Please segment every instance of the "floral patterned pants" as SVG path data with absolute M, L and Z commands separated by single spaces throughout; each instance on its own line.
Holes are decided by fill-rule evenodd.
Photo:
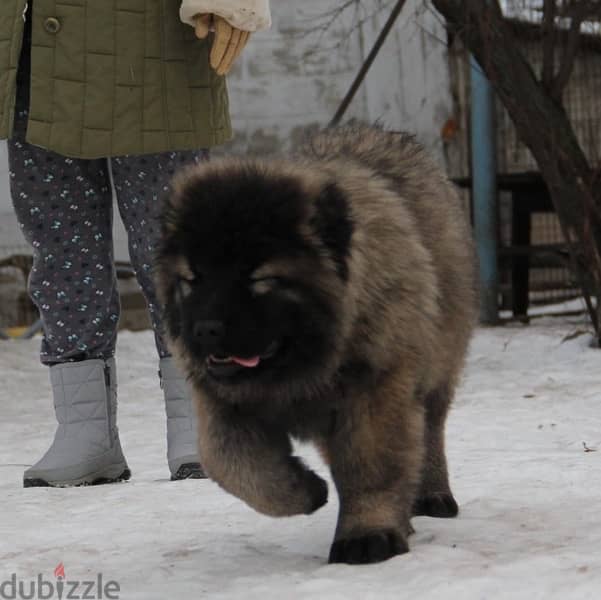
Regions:
M 207 159 L 207 151 L 170 152 L 154 155 L 116 157 L 108 159 L 86 160 L 69 158 L 29 144 L 24 140 L 28 107 L 21 101 L 17 106 L 13 139 L 9 140 L 9 168 L 12 200 L 22 232 L 33 248 L 34 262 L 29 281 L 29 292 L 41 315 L 44 332 L 40 360 L 48 365 L 69 361 L 111 357 L 114 353 L 120 308 L 113 254 L 112 229 L 113 187 L 119 209 L 127 233 L 131 263 L 148 304 L 159 356 L 164 357 L 169 354 L 162 335 L 161 310 L 158 304 L 152 274 L 152 262 L 160 231 L 157 218 L 163 196 L 168 192 L 170 179 L 178 167 Z

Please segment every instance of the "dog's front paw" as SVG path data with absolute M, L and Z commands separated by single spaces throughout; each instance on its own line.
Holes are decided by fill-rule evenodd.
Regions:
M 452 518 L 457 516 L 459 510 L 457 503 L 451 493 L 439 492 L 422 496 L 415 501 L 413 508 L 413 516 L 427 516 L 439 518 Z
M 328 563 L 364 564 L 380 562 L 388 559 L 396 555 L 403 554 L 409 551 L 408 542 L 393 530 L 381 530 L 350 537 L 344 537 L 334 541 L 331 548 Z
M 303 474 L 303 478 L 302 485 L 303 491 L 307 498 L 306 508 L 303 512 L 306 514 L 311 514 L 327 503 L 328 495 L 328 487 L 326 481 L 314 473 L 313 471 L 305 470 Z
M 302 514 L 311 514 L 326 504 L 328 497 L 328 487 L 326 481 L 310 470 L 296 457 L 289 457 L 288 469 L 285 473 L 286 477 L 271 481 L 269 487 L 264 488 L 261 496 L 250 505 L 264 514 L 277 517 L 292 516 Z

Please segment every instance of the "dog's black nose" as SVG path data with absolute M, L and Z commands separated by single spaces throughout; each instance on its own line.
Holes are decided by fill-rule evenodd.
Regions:
M 195 323 L 193 330 L 194 335 L 198 341 L 207 344 L 212 345 L 219 342 L 222 338 L 224 334 L 224 325 L 221 321 L 209 320 L 203 320 Z

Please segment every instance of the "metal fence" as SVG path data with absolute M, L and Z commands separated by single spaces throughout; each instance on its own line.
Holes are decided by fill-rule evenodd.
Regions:
M 499 100 L 496 109 L 497 158 L 499 177 L 508 181 L 516 180 L 521 187 L 514 195 L 509 185 L 501 189 L 499 204 L 499 234 L 500 260 L 499 269 L 502 303 L 503 308 L 515 307 L 515 297 L 523 293 L 515 285 L 526 285 L 527 303 L 552 303 L 562 301 L 580 294 L 567 265 L 562 231 L 550 201 L 540 201 L 545 188 L 532 155 L 519 138 L 507 111 Z M 577 137 L 591 164 L 601 166 L 601 36 L 599 23 L 583 23 L 572 75 L 564 93 L 563 102 Z M 449 58 L 452 90 L 455 106 L 453 133 L 446 141 L 447 164 L 451 177 L 460 182 L 469 182 L 471 174 L 470 155 L 470 97 L 469 56 L 459 39 L 453 39 L 450 47 Z M 502 3 L 521 49 L 536 73 L 541 73 L 543 58 L 542 30 L 540 25 L 542 17 L 542 2 L 538 0 L 507 0 Z M 568 38 L 567 26 L 558 22 L 556 33 L 558 58 L 565 51 Z M 524 189 L 533 190 L 531 198 Z M 527 179 L 530 185 L 523 187 Z M 516 278 L 516 269 L 521 271 Z

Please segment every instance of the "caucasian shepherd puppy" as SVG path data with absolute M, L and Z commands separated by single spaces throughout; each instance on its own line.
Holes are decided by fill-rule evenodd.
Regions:
M 210 478 L 263 514 L 278 516 L 313 513 L 327 501 L 327 484 L 292 454 L 291 438 L 314 441 L 329 466 L 340 498 L 340 511 L 329 562 L 370 563 L 408 551 L 411 515 L 454 517 L 459 509 L 449 487 L 444 447 L 444 423 L 463 362 L 476 314 L 473 255 L 470 233 L 461 202 L 445 176 L 410 136 L 371 128 L 355 127 L 329 130 L 315 136 L 298 155 L 288 160 L 220 160 L 191 168 L 178 178 L 164 214 L 162 246 L 156 270 L 172 347 L 191 381 L 199 416 L 201 462 Z

